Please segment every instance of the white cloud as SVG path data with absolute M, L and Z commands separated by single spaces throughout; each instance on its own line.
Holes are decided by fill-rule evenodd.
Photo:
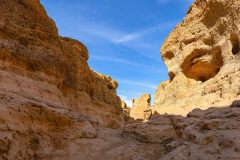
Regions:
M 89 58 L 96 61 L 102 61 L 113 62 L 122 63 L 126 64 L 138 66 L 143 64 L 133 62 L 125 59 L 113 57 L 99 56 L 94 55 Z
M 175 22 L 171 22 L 161 23 L 155 26 L 143 29 L 139 31 L 131 33 L 124 35 L 121 37 L 112 41 L 116 43 L 116 44 L 129 42 L 132 41 L 142 38 L 147 35 L 151 34 L 160 30 L 162 30 L 173 27 L 177 22 L 173 21 Z
M 176 21 L 161 23 L 151 27 L 142 29 L 141 30 L 130 33 L 128 33 L 125 31 L 114 28 L 114 27 L 104 23 L 100 23 L 96 22 L 94 23 L 90 23 L 84 20 L 83 19 L 77 28 L 77 29 L 80 34 L 83 33 L 98 37 L 106 40 L 116 44 L 124 43 L 137 40 L 144 37 L 145 36 L 164 29 L 171 28 L 175 26 L 177 22 Z
M 118 79 L 118 82 L 122 84 L 126 84 L 140 87 L 143 87 L 155 90 L 156 88 L 157 90 L 157 86 L 154 84 L 148 83 L 150 82 L 137 81 L 133 81 L 125 79 Z
M 121 37 L 118 39 L 117 39 L 113 41 L 117 44 L 131 41 L 139 38 L 140 36 L 140 34 L 138 33 L 132 33 L 125 35 Z
M 126 96 L 122 95 L 119 95 L 119 96 L 121 99 L 122 100 L 126 103 L 128 107 L 131 107 L 132 105 L 132 100 L 129 100 Z
M 93 36 L 98 37 L 111 42 L 115 42 L 115 40 L 119 38 L 126 33 L 122 32 L 124 31 L 120 31 L 112 28 L 111 27 L 104 24 L 105 25 L 101 24 L 97 24 L 98 23 L 94 24 L 91 24 L 85 25 L 86 27 L 79 29 L 80 31 L 88 34 L 91 35 L 91 41 L 93 38 Z
M 120 46 L 131 50 L 136 53 L 142 55 L 151 59 L 155 61 L 161 59 L 156 59 L 156 55 L 158 54 L 158 49 L 157 51 L 155 47 L 160 48 L 160 43 L 153 44 L 157 42 L 146 41 L 145 37 L 151 37 L 151 35 L 156 33 L 159 34 L 166 29 L 173 28 L 176 24 L 176 22 L 168 22 L 157 24 L 156 25 L 131 32 L 127 32 L 126 30 L 120 29 L 118 27 L 108 23 L 96 20 L 97 21 L 91 21 L 89 17 L 82 17 L 79 15 L 77 20 L 72 23 L 75 25 L 68 26 L 68 31 L 67 36 L 73 35 L 73 38 L 81 40 L 83 39 L 86 44 L 90 43 L 98 45 L 107 41 L 115 45 L 122 45 Z M 68 17 L 64 19 L 68 19 Z
M 164 69 L 159 67 L 159 68 L 154 67 L 147 65 L 145 65 L 141 63 L 134 62 L 134 60 L 128 60 L 121 58 L 114 57 L 110 57 L 102 56 L 92 55 L 91 57 L 90 55 L 90 60 L 98 61 L 109 62 L 113 62 L 125 64 L 134 66 L 138 66 L 138 69 L 142 69 L 141 70 L 143 73 L 146 69 L 147 72 L 156 73 L 160 75 L 161 74 L 167 74 L 167 70 Z

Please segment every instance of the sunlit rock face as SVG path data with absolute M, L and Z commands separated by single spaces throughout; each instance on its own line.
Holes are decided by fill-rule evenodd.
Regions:
M 132 107 L 130 109 L 130 117 L 134 119 L 138 119 L 145 120 L 149 119 L 151 115 L 151 95 L 149 94 L 145 94 L 143 95 L 138 99 L 133 99 L 132 102 Z
M 57 159 L 59 154 L 63 155 L 68 153 L 67 149 L 63 149 L 68 145 L 68 142 L 76 140 L 80 138 L 93 138 L 97 137 L 97 130 L 102 127 L 114 128 L 118 128 L 122 126 L 124 121 L 122 115 L 121 102 L 120 98 L 116 95 L 117 82 L 113 80 L 108 76 L 102 75 L 91 70 L 87 64 L 88 56 L 88 50 L 82 43 L 71 39 L 58 36 L 58 32 L 54 22 L 48 16 L 38 0 L 4 0 L 0 2 L 0 110 L 0 159 L 46 159 L 50 155 L 56 155 Z
M 206 109 L 210 106 L 220 106 L 229 105 L 232 101 L 240 98 L 240 42 L 240 1 L 236 0 L 197 0 L 189 10 L 186 17 L 171 33 L 161 48 L 162 57 L 168 69 L 170 80 L 160 84 L 155 95 L 155 110 L 159 113 L 167 113 L 185 115 L 193 109 L 196 108 Z
M 232 159 L 240 160 L 240 124 L 240 102 L 236 101 L 231 105 L 224 108 L 212 108 L 205 110 L 195 109 L 185 117 L 173 115 L 158 115 L 150 109 L 151 96 L 147 94 L 133 101 L 133 107 L 130 112 L 135 119 L 151 119 L 145 122 L 133 120 L 126 116 L 129 112 L 129 108 L 116 94 L 117 83 L 108 76 L 102 75 L 91 70 L 87 65 L 88 55 L 87 48 L 80 42 L 67 38 L 59 37 L 54 23 L 48 16 L 38 0 L 0 0 L 0 142 L 0 159 L 7 159 L 11 160 L 24 159 L 63 160 L 67 159 L 80 160 L 156 160 Z M 166 81 L 161 84 L 155 96 L 156 109 L 163 113 L 165 112 L 185 115 L 190 109 L 200 107 L 205 108 L 219 105 L 238 98 L 239 86 L 239 31 L 239 13 L 237 9 L 240 3 L 232 0 L 224 1 L 201 1 L 195 3 L 183 23 L 176 28 L 162 47 L 163 57 L 169 69 L 170 81 Z M 181 47 L 175 48 L 185 39 L 193 34 L 197 39 L 189 40 Z M 212 39 L 201 38 L 210 35 Z M 201 43 L 206 43 L 203 48 Z M 222 25 L 225 29 L 219 29 Z M 220 20 L 222 16 L 224 20 Z

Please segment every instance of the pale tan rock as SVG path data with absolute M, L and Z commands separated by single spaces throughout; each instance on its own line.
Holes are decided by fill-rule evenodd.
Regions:
M 240 1 L 236 0 L 197 0 L 189 10 L 186 17 L 171 33 L 161 48 L 162 57 L 168 69 L 170 80 L 160 84 L 156 92 L 154 99 L 155 108 L 154 110 L 161 114 L 167 113 L 185 115 L 195 108 L 207 109 L 210 106 L 220 106 L 230 105 L 232 101 L 240 99 L 240 84 L 240 65 L 239 61 L 240 51 L 240 11 Z
M 151 115 L 151 95 L 149 94 L 145 94 L 143 95 L 138 99 L 133 99 L 132 102 L 132 107 L 130 109 L 130 117 L 134 118 L 135 119 L 140 119 L 144 120 L 149 119 L 149 118 Z
M 123 110 L 123 111 L 126 115 L 128 118 L 130 113 L 130 108 L 127 106 L 126 102 L 122 101 L 121 102 L 121 106 Z
M 173 125 L 172 124 L 171 116 L 161 116 L 163 117 L 159 117 L 157 121 L 155 120 L 151 120 L 145 123 L 135 123 L 126 125 L 123 131 L 124 134 L 131 134 L 135 136 L 133 137 L 142 142 L 151 143 L 161 143 L 168 140 L 173 139 L 177 139 L 178 135 L 177 137 L 176 131 Z
M 131 120 L 125 125 L 123 110 L 127 107 L 116 94 L 117 83 L 108 76 L 102 75 L 91 70 L 87 64 L 88 55 L 87 48 L 79 42 L 68 38 L 59 37 L 54 23 L 46 14 L 38 0 L 9 0 L 0 2 L 0 11 L 1 15 L 0 22 L 0 159 L 32 159 L 63 160 L 68 159 L 81 160 L 184 160 L 207 159 L 211 160 L 222 159 L 240 160 L 240 136 L 240 128 L 239 124 L 240 118 L 240 104 L 237 100 L 230 107 L 212 108 L 206 110 L 196 109 L 188 114 L 187 117 L 168 115 L 159 115 L 155 112 L 149 121 L 142 122 Z M 239 79 L 237 61 L 237 55 L 233 56 L 232 62 L 223 60 L 223 64 L 217 62 L 211 63 L 215 53 L 214 49 L 211 56 L 202 56 L 207 65 L 200 63 L 190 70 L 187 62 L 184 75 L 181 71 L 175 76 L 175 72 L 170 73 L 171 81 L 164 82 L 159 88 L 166 92 L 157 92 L 156 103 L 170 103 L 168 111 L 174 113 L 178 112 L 187 114 L 190 105 L 196 104 L 194 108 L 202 104 L 205 108 L 212 107 L 211 102 L 217 100 L 215 94 L 219 92 L 228 103 L 238 90 Z M 134 107 L 139 106 L 143 108 L 139 114 L 143 119 L 148 118 L 145 113 L 151 113 L 150 106 L 150 95 L 145 95 L 139 99 L 134 101 Z M 224 3 L 224 7 L 233 5 L 233 2 L 237 5 L 236 1 L 213 1 L 197 1 L 195 7 L 206 7 L 205 3 L 219 4 Z M 204 83 L 195 80 L 201 74 L 210 79 Z M 205 99 L 198 95 L 199 90 L 209 98 Z M 222 12 L 214 12 L 214 21 Z M 235 37 L 232 45 L 237 46 Z M 172 53 L 167 53 L 169 58 L 173 57 Z M 218 80 L 219 73 L 224 78 Z M 229 65 L 223 71 L 225 63 Z M 234 47 L 233 52 L 237 52 L 237 47 Z M 174 100 L 175 107 L 170 107 Z M 217 70 L 222 65 L 220 71 L 216 74 Z M 207 84 L 204 88 L 204 93 L 201 86 Z M 186 104 L 186 112 L 182 107 Z M 178 38 L 185 35 L 181 33 Z M 192 78 L 186 78 L 187 74 Z
M 240 127 L 239 128 L 240 113 L 239 102 L 235 102 L 234 104 L 229 107 L 223 107 L 219 108 L 217 107 L 208 109 L 204 111 L 199 109 L 196 109 L 189 113 L 187 117 L 163 115 L 154 118 L 145 123 L 137 123 L 127 124 L 123 132 L 125 136 L 133 137 L 135 139 L 144 142 L 154 144 L 159 144 L 163 147 L 159 160 L 177 160 L 181 159 L 183 160 L 208 159 L 212 160 L 221 159 L 233 159 L 235 160 L 240 159 L 239 147 L 240 143 L 239 139 Z

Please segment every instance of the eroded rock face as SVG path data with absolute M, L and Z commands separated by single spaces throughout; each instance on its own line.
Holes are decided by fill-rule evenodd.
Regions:
M 170 80 L 160 84 L 155 95 L 155 108 L 158 113 L 165 113 L 185 115 L 193 109 L 198 108 L 206 109 L 210 106 L 223 106 L 231 104 L 232 101 L 240 98 L 239 85 L 240 79 L 239 75 L 240 71 L 240 40 L 240 22 L 239 18 L 240 14 L 240 2 L 237 0 L 197 0 L 192 6 L 183 22 L 179 24 L 169 36 L 163 45 L 161 51 L 163 59 L 168 68 Z
M 116 94 L 117 82 L 108 77 L 92 71 L 87 65 L 88 55 L 88 50 L 81 42 L 68 38 L 60 37 L 54 22 L 48 16 L 38 0 L 4 0 L 0 2 L 0 97 L 0 155 L 1 159 L 26 159 L 41 158 L 46 159 L 49 155 L 60 155 L 68 152 L 63 149 L 69 142 L 74 141 L 80 138 L 97 138 L 99 128 L 120 128 L 124 122 L 121 106 L 121 100 Z
M 231 159 L 235 160 L 240 159 L 239 147 L 240 143 L 239 139 L 240 127 L 239 128 L 240 113 L 239 102 L 235 102 L 234 104 L 229 107 L 218 108 L 218 107 L 208 109 L 204 111 L 197 108 L 187 115 L 187 117 L 163 115 L 154 117 L 145 123 L 135 123 L 126 125 L 123 132 L 125 136 L 129 136 L 134 138 L 140 141 L 153 144 L 161 144 L 162 148 L 160 149 L 161 155 L 158 159 L 161 160 L 180 160 L 209 159 L 213 160 L 220 159 Z
M 123 127 L 124 121 L 123 111 L 128 112 L 126 104 L 122 103 L 116 93 L 117 83 L 108 76 L 102 75 L 91 70 L 87 64 L 88 55 L 87 48 L 79 42 L 68 38 L 59 37 L 54 22 L 49 18 L 38 0 L 0 0 L 0 11 L 1 15 L 0 22 L 0 159 L 47 159 L 108 160 L 167 160 L 180 159 L 184 160 L 193 159 L 240 159 L 239 149 L 240 143 L 240 128 L 239 124 L 240 118 L 240 103 L 236 101 L 230 107 L 212 108 L 206 110 L 196 109 L 190 113 L 186 117 L 170 115 L 152 115 L 148 122 L 130 121 Z M 186 106 L 186 111 L 193 106 L 193 99 L 197 107 L 202 104 L 211 108 L 211 102 L 220 99 L 215 95 L 222 95 L 220 100 L 226 98 L 226 104 L 238 93 L 238 55 L 239 51 L 238 34 L 234 33 L 221 45 L 199 50 L 195 48 L 182 59 L 181 63 L 176 65 L 182 69 L 170 71 L 171 83 L 167 81 L 161 84 L 159 88 L 165 92 L 157 92 L 156 102 L 160 104 L 164 103 L 169 104 L 168 112 L 175 113 L 183 113 L 181 106 Z M 218 24 L 219 15 L 226 15 L 230 10 L 212 13 L 211 5 L 224 8 L 231 5 L 234 10 L 238 7 L 238 2 L 234 1 L 213 1 L 196 1 L 185 23 L 196 17 L 191 15 L 201 13 L 201 6 L 205 7 L 209 5 L 210 9 L 206 10 L 207 17 L 212 17 L 211 22 L 206 19 L 203 21 L 211 28 Z M 138 116 L 142 119 L 146 118 L 146 113 L 152 113 L 150 109 L 150 95 L 145 95 L 134 101 L 134 108 L 142 108 Z M 172 51 L 165 52 L 167 59 L 175 60 L 176 53 Z M 227 52 L 223 51 L 231 44 L 232 55 L 226 59 Z M 199 56 L 198 51 L 204 54 Z M 176 35 L 175 39 L 181 37 Z M 171 107 L 174 103 L 176 107 Z M 199 96 L 200 91 L 203 95 Z M 167 46 L 167 42 L 163 47 Z
M 151 114 L 151 95 L 149 94 L 145 94 L 143 95 L 138 99 L 133 99 L 132 102 L 132 107 L 130 109 L 130 117 L 134 118 L 135 119 L 139 119 L 146 120 L 150 118 Z

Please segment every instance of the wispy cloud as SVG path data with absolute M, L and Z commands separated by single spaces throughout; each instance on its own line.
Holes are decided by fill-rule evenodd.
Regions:
M 98 24 L 97 22 L 94 24 L 89 24 L 86 22 L 85 26 L 87 27 L 81 28 L 81 27 L 77 30 L 79 30 L 81 34 L 82 32 L 86 34 L 91 35 L 91 40 L 95 38 L 93 37 L 97 37 L 106 40 L 110 42 L 116 42 L 114 41 L 123 35 L 126 34 L 124 31 L 119 31 L 121 30 L 114 29 L 106 24 Z
M 88 1 L 81 3 L 74 1 L 74 3 L 67 3 L 63 1 L 56 3 L 46 0 L 40 0 L 45 2 L 45 4 L 52 4 L 51 7 L 53 9 L 52 14 L 56 19 L 60 35 L 71 37 L 81 41 L 89 48 L 90 64 L 94 66 L 94 70 L 104 70 L 102 71 L 113 76 L 119 83 L 118 92 L 125 101 L 129 104 L 131 104 L 131 98 L 139 97 L 144 92 L 153 94 L 158 85 L 158 81 L 163 80 L 167 78 L 167 71 L 164 67 L 160 57 L 159 49 L 161 44 L 166 37 L 168 33 L 180 20 L 178 14 L 181 12 L 176 12 L 175 21 L 167 20 L 175 17 L 173 17 L 168 15 L 167 10 L 159 10 L 159 8 L 151 5 L 158 5 L 164 8 L 166 4 L 175 9 L 175 4 L 186 6 L 194 0 L 153 0 L 154 3 L 146 1 L 146 5 L 135 5 L 141 2 L 135 1 L 127 8 L 123 5 L 126 3 L 121 1 L 112 3 L 112 0 L 107 6 L 99 1 L 94 2 Z M 167 21 L 149 20 L 156 15 L 158 17 L 167 16 L 161 19 L 165 19 Z M 130 16 L 122 19 L 117 19 L 114 17 L 120 17 L 122 14 Z M 123 7 L 113 4 L 122 3 Z M 111 75 L 114 70 L 118 70 L 118 72 Z M 133 22 L 133 21 L 137 23 L 125 24 L 127 22 Z M 107 67 L 104 67 L 100 64 L 106 64 Z M 96 63 L 96 61 L 101 61 L 104 63 Z M 172 2 L 178 2 L 176 3 L 169 4 Z M 132 10 L 137 7 L 137 10 Z M 150 10 L 155 8 L 157 10 Z
M 79 14 L 77 19 L 72 21 L 73 25 L 65 27 L 68 30 L 62 35 L 71 36 L 76 39 L 82 40 L 86 45 L 91 44 L 98 45 L 103 44 L 107 44 L 104 42 L 112 43 L 112 45 L 120 46 L 127 49 L 132 50 L 134 54 L 138 54 L 151 59 L 155 61 L 160 60 L 160 56 L 158 60 L 156 57 L 158 53 L 158 48 L 160 48 L 160 42 L 152 40 L 152 35 L 154 35 L 168 32 L 172 28 L 177 24 L 177 19 L 176 21 L 164 22 L 162 23 L 149 25 L 149 27 L 144 28 L 134 31 L 130 32 L 121 28 L 119 28 L 113 24 L 106 22 L 96 20 L 92 22 L 90 17 L 86 16 L 85 17 Z M 67 17 L 63 19 L 68 19 L 68 15 L 62 15 Z
M 171 22 L 169 22 L 157 24 L 156 26 L 151 27 L 143 29 L 142 30 L 131 33 L 124 35 L 118 39 L 115 39 L 113 42 L 117 43 L 116 44 L 129 42 L 135 40 L 142 38 L 147 35 L 151 34 L 160 30 L 162 30 L 173 27 L 177 22 L 175 21 Z
M 126 31 L 117 29 L 112 26 L 111 26 L 108 24 L 94 22 L 94 24 L 84 20 L 83 18 L 82 23 L 78 24 L 79 26 L 77 29 L 79 33 L 86 33 L 93 36 L 98 37 L 113 43 L 116 44 L 124 43 L 138 40 L 145 37 L 143 36 L 146 36 L 152 34 L 155 32 L 163 31 L 166 29 L 168 29 L 173 27 L 176 25 L 177 21 L 166 22 L 160 23 L 150 27 L 141 29 L 137 31 L 135 31 L 131 33 L 127 33 Z M 85 28 L 80 26 L 84 24 Z
M 93 55 L 95 56 L 90 56 L 90 59 L 96 61 L 110 62 L 119 63 L 125 64 L 133 66 L 137 66 L 139 70 L 140 69 L 143 73 L 145 69 L 148 72 L 162 74 L 167 74 L 167 73 L 166 69 L 160 68 L 158 68 L 151 66 L 140 63 L 134 62 L 134 60 L 127 60 L 122 58 L 112 57 L 101 56 Z
M 114 41 L 116 44 L 121 43 L 128 42 L 139 38 L 140 37 L 140 33 L 131 33 L 126 35 L 125 35 L 119 38 L 114 40 Z
M 126 103 L 128 107 L 131 107 L 132 105 L 132 100 L 128 99 L 127 97 L 123 95 L 119 95 L 119 96 L 121 99 L 122 100 Z
M 139 81 L 133 81 L 126 79 L 118 79 L 118 82 L 122 84 L 125 84 L 134 86 L 143 87 L 151 89 L 155 89 L 153 90 L 157 89 L 157 85 L 147 82 Z
M 110 57 L 100 56 L 95 55 L 90 57 L 92 60 L 99 61 L 114 62 L 128 64 L 130 65 L 141 66 L 142 64 L 131 61 L 125 59 L 113 57 Z

